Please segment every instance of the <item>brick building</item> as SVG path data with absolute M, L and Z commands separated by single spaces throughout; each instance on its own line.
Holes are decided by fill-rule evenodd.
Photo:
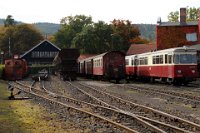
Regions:
M 179 47 L 183 46 L 188 45 L 200 44 L 200 19 L 199 21 L 191 22 L 186 22 L 186 8 L 181 8 L 180 11 L 180 22 L 161 22 L 161 19 L 158 20 L 156 30 L 156 40 L 157 48 L 158 50 L 163 49 L 175 47 Z

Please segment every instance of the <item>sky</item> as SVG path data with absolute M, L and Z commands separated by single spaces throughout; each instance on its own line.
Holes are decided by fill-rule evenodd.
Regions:
M 158 17 L 161 17 L 161 21 L 167 21 L 167 17 L 170 12 L 179 11 L 181 7 L 193 7 L 197 8 L 200 7 L 200 0 L 0 0 L 0 17 L 5 19 L 8 15 L 12 15 L 16 21 L 21 21 L 27 23 L 45 22 L 54 23 L 60 23 L 60 20 L 64 17 L 70 16 L 81 15 L 91 16 L 93 21 L 96 22 L 100 20 L 109 23 L 115 19 L 126 20 L 130 20 L 132 23 L 137 24 L 141 23 L 146 24 L 156 24 Z

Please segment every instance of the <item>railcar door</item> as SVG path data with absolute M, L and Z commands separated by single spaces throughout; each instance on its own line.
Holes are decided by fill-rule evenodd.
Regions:
M 173 65 L 174 67 L 173 62 L 173 55 L 172 54 L 168 54 L 167 56 L 168 66 L 168 78 L 172 78 L 173 76 Z

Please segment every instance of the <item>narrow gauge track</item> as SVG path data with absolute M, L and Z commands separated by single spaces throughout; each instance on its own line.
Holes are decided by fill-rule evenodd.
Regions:
M 79 82 L 74 82 L 72 83 L 77 83 L 73 86 L 76 87 L 81 88 L 82 92 L 83 90 L 85 91 L 91 95 L 93 95 L 103 102 L 112 104 L 112 106 L 116 107 L 122 110 L 136 114 L 136 116 L 142 119 L 150 122 L 156 125 L 160 122 L 156 123 L 154 123 L 157 121 L 164 122 L 178 128 L 180 128 L 187 131 L 188 132 L 199 132 L 200 130 L 200 125 L 197 124 L 186 120 L 172 115 L 166 113 L 149 107 L 128 101 L 113 95 L 107 93 L 102 91 L 98 90 L 95 88 L 88 85 L 83 84 Z M 155 121 L 155 122 L 151 121 L 149 121 L 153 118 Z M 148 120 L 149 118 L 150 120 Z
M 38 97 L 40 97 L 55 103 L 59 104 L 68 108 L 72 108 L 74 110 L 84 113 L 88 114 L 91 116 L 96 117 L 119 128 L 124 129 L 125 131 L 137 133 L 138 131 L 141 132 L 153 132 L 164 133 L 166 132 L 148 123 L 132 114 L 125 113 L 124 111 L 121 111 L 113 109 L 106 107 L 96 105 L 84 102 L 79 101 L 65 96 L 59 95 L 56 94 L 48 91 L 47 89 L 43 88 L 45 90 L 41 90 L 33 88 L 33 86 L 28 86 L 23 84 L 19 82 L 15 82 L 20 86 L 15 85 L 16 88 L 21 90 L 27 93 L 29 93 Z M 22 86 L 26 88 L 32 88 L 30 89 L 26 89 L 26 90 L 21 88 Z M 53 95 L 54 97 L 52 98 L 51 96 Z M 182 132 L 184 131 L 182 130 L 181 130 Z M 137 132 L 136 130 L 137 128 Z
M 178 100 L 186 104 L 190 103 L 191 104 L 196 106 L 199 105 L 200 107 L 200 97 L 198 96 L 196 96 L 188 94 L 183 93 L 170 90 L 171 91 L 167 90 L 163 90 L 154 88 L 141 87 L 128 84 L 129 85 L 124 85 L 124 87 L 128 87 L 127 88 L 142 92 L 148 93 L 150 94 L 154 94 L 164 96 L 170 97 Z

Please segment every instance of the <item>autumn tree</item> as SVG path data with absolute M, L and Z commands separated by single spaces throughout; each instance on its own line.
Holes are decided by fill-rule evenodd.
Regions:
M 198 21 L 200 10 L 200 6 L 199 8 L 191 7 L 189 8 L 188 6 L 186 9 L 186 15 L 187 13 L 186 20 L 187 21 Z M 176 12 L 170 12 L 168 16 L 168 20 L 171 22 L 178 22 L 179 20 L 179 11 L 174 11 Z
M 113 30 L 113 34 L 111 35 L 113 40 L 112 41 L 113 45 L 112 43 L 114 49 L 119 47 L 120 45 L 120 49 L 124 51 L 125 52 L 127 51 L 130 46 L 131 43 L 134 43 L 134 38 L 139 38 L 140 34 L 140 33 L 139 29 L 134 25 L 130 23 L 132 22 L 128 20 L 113 20 L 112 23 Z

